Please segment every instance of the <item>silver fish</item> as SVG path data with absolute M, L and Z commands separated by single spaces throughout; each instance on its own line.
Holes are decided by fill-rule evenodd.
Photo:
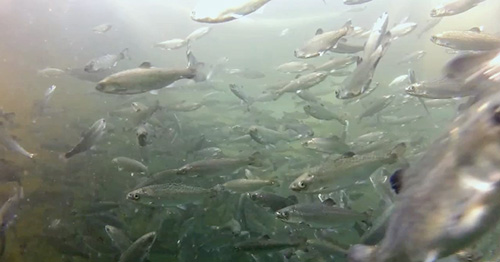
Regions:
M 407 35 L 414 31 L 417 27 L 418 24 L 413 22 L 404 22 L 406 23 L 401 23 L 396 25 L 389 30 L 389 31 L 391 34 L 392 39 L 396 39 Z
M 178 49 L 184 47 L 188 45 L 188 41 L 187 41 L 184 39 L 180 39 L 176 38 L 176 39 L 167 40 L 165 41 L 159 42 L 153 45 L 153 47 L 155 47 L 167 50 L 173 50 Z
M 324 138 L 320 137 L 316 137 L 302 143 L 302 145 L 306 148 L 320 152 L 330 154 L 335 153 L 339 154 L 343 154 L 350 151 L 350 147 L 340 138 L 336 136 L 332 136 L 330 137 L 326 137 Z
M 357 53 L 363 51 L 365 45 L 359 44 L 348 43 L 350 42 L 344 38 L 341 38 L 337 43 L 330 51 L 334 53 L 347 54 L 352 54 Z
M 169 183 L 165 184 L 161 184 L 146 186 L 132 191 L 127 194 L 126 199 L 127 199 L 135 203 L 150 206 L 158 206 L 163 207 L 170 206 L 174 206 L 200 201 L 204 199 L 213 197 L 221 190 L 216 188 L 208 189 L 176 183 Z
M 7 149 L 11 151 L 16 152 L 22 155 L 31 159 L 32 159 L 37 155 L 29 152 L 22 147 L 8 132 L 3 124 L 4 123 L 0 123 L 0 143 Z
M 96 89 L 101 92 L 113 94 L 137 94 L 159 89 L 167 86 L 181 79 L 193 79 L 196 81 L 202 81 L 206 78 L 199 70 L 201 66 L 193 55 L 190 50 L 187 51 L 188 63 L 188 67 L 184 69 L 177 69 L 155 68 L 148 63 L 144 63 L 138 68 L 122 71 L 107 77 L 102 80 L 97 84 Z
M 442 46 L 456 50 L 486 51 L 500 48 L 500 37 L 493 35 L 485 33 L 481 33 L 473 31 L 447 31 L 431 36 L 431 41 L 436 44 Z
M 219 12 L 215 13 L 211 10 L 211 12 L 204 13 L 204 10 L 200 8 L 200 10 L 193 10 L 191 13 L 191 19 L 198 22 L 207 23 L 221 23 L 231 21 L 247 15 L 253 13 L 266 4 L 272 0 L 248 0 L 248 1 L 238 6 L 233 6 Z
M 455 0 L 451 1 L 446 2 L 448 3 L 442 4 L 437 6 L 431 10 L 430 15 L 432 17 L 438 17 L 451 16 L 459 14 L 467 11 L 476 6 L 480 3 L 484 1 L 485 0 Z
M 322 105 L 320 104 L 308 104 L 303 107 L 305 113 L 317 119 L 322 120 L 335 120 L 339 122 L 340 124 L 345 125 L 347 120 L 345 114 L 337 114 L 329 110 Z
M 105 131 L 106 123 L 105 119 L 99 119 L 84 133 L 83 133 L 81 138 L 78 144 L 71 149 L 71 150 L 64 154 L 64 157 L 67 159 L 77 154 L 84 152 L 88 150 L 101 138 Z
M 0 258 L 4 254 L 6 245 L 6 232 L 8 227 L 12 225 L 17 216 L 17 212 L 19 211 L 19 206 L 21 201 L 24 197 L 24 192 L 22 187 L 16 187 L 16 191 L 14 195 L 9 198 L 0 208 Z
M 390 105 L 395 99 L 395 95 L 387 95 L 376 101 L 371 104 L 370 106 L 366 107 L 364 111 L 360 114 L 358 118 L 358 122 L 359 122 L 365 117 L 369 117 L 374 115 L 378 113 Z
M 122 253 L 119 259 L 119 262 L 142 262 L 146 259 L 149 254 L 150 250 L 156 239 L 156 232 L 151 232 L 144 235 L 138 239 L 134 242 L 132 244 L 129 248 Z
M 98 58 L 93 59 L 86 64 L 84 68 L 84 71 L 89 73 L 93 72 L 97 72 L 110 69 L 111 68 L 116 66 L 120 60 L 122 60 L 126 58 L 130 59 L 128 56 L 128 48 L 126 48 L 118 54 L 107 54 Z
M 105 231 L 109 237 L 112 241 L 113 245 L 121 252 L 125 252 L 132 244 L 133 243 L 126 234 L 122 230 L 111 225 L 106 225 L 105 227 Z
M 285 93 L 293 93 L 299 90 L 308 89 L 322 82 L 327 78 L 328 74 L 327 72 L 314 72 L 301 76 L 296 79 L 291 80 L 291 81 L 280 89 L 275 92 L 276 96 L 275 100 L 282 96 Z
M 335 57 L 330 59 L 326 62 L 316 67 L 315 71 L 328 71 L 328 72 L 335 69 L 341 69 L 353 64 L 357 61 L 358 61 L 358 57 L 356 56 L 346 56 L 344 57 Z
M 112 25 L 108 23 L 104 23 L 106 24 L 101 24 L 94 27 L 92 29 L 93 32 L 99 34 L 103 34 L 108 31 L 112 28 Z
M 308 70 L 315 69 L 315 67 L 307 63 L 296 61 L 292 61 L 294 62 L 289 62 L 279 65 L 276 69 L 277 71 L 285 73 L 299 73 Z
M 270 129 L 262 126 L 252 125 L 248 130 L 249 135 L 251 136 L 253 140 L 260 144 L 267 145 L 272 144 L 276 144 L 281 141 L 290 141 L 293 139 L 292 138 L 289 134 Z
M 427 32 L 436 26 L 441 22 L 442 18 L 443 17 L 440 17 L 436 18 L 432 18 L 427 20 L 426 23 L 422 28 L 417 35 L 418 38 L 420 38 L 423 34 Z
M 191 42 L 196 40 L 204 36 L 210 32 L 211 31 L 211 27 L 202 27 L 197 29 L 188 35 L 185 40 L 187 41 L 185 42 Z
M 320 56 L 334 47 L 340 39 L 352 31 L 352 24 L 350 20 L 344 24 L 342 28 L 338 30 L 323 32 L 323 29 L 318 29 L 315 36 L 311 39 L 306 42 L 302 47 L 295 50 L 294 53 L 295 57 L 300 58 L 310 58 Z
M 136 173 L 141 173 L 146 174 L 148 171 L 148 167 L 139 161 L 126 157 L 117 157 L 111 160 L 112 163 L 118 166 L 119 170 L 122 170 L 127 172 Z
M 224 187 L 224 188 L 237 193 L 246 193 L 256 191 L 266 186 L 279 186 L 279 183 L 275 180 L 271 180 L 251 179 L 236 179 L 225 182 L 222 186 Z

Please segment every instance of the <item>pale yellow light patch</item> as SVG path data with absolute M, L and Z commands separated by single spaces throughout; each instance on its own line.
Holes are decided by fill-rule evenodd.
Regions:
M 484 205 L 480 205 L 472 208 L 467 212 L 465 214 L 462 219 L 461 224 L 462 227 L 475 227 L 478 223 L 485 212 L 485 207 Z
M 492 190 L 492 183 L 483 181 L 479 179 L 473 177 L 471 176 L 466 175 L 462 176 L 460 181 L 461 183 L 464 187 L 473 188 L 481 192 L 486 192 Z

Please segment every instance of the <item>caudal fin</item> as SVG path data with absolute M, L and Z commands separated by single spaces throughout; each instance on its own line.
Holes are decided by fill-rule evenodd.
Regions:
M 202 70 L 204 66 L 204 63 L 199 62 L 193 54 L 189 46 L 188 46 L 186 54 L 187 56 L 188 64 L 188 68 L 192 70 L 193 70 L 194 74 L 195 74 L 193 78 L 192 79 L 197 82 L 201 82 L 206 80 L 207 78 L 206 74 L 203 73 Z

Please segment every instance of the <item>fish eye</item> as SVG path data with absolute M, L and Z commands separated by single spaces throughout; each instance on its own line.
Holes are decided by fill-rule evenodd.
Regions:
M 495 124 L 500 124 L 500 105 L 498 105 L 493 108 L 493 120 Z
M 249 198 L 252 200 L 256 200 L 257 198 L 257 194 L 253 193 L 254 194 L 249 194 Z
M 299 188 L 304 189 L 307 187 L 307 184 L 302 181 L 299 181 L 301 182 L 297 182 L 299 183 L 297 184 Z
M 276 216 L 281 219 L 288 219 L 289 215 L 289 212 L 285 211 L 278 211 L 277 213 L 276 211 Z
M 135 194 L 131 194 L 131 196 L 133 200 L 139 200 L 140 199 L 140 195 L 137 193 L 133 193 Z

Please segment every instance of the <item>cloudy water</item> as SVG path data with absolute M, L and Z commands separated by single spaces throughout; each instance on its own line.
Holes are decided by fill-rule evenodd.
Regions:
M 493 0 L 221 0 L 151 1 L 0 0 L 0 260 L 5 262 L 106 261 L 124 262 L 191 261 L 334 261 L 367 262 L 499 261 L 498 224 L 500 209 L 500 82 L 500 33 L 498 29 L 500 2 Z

